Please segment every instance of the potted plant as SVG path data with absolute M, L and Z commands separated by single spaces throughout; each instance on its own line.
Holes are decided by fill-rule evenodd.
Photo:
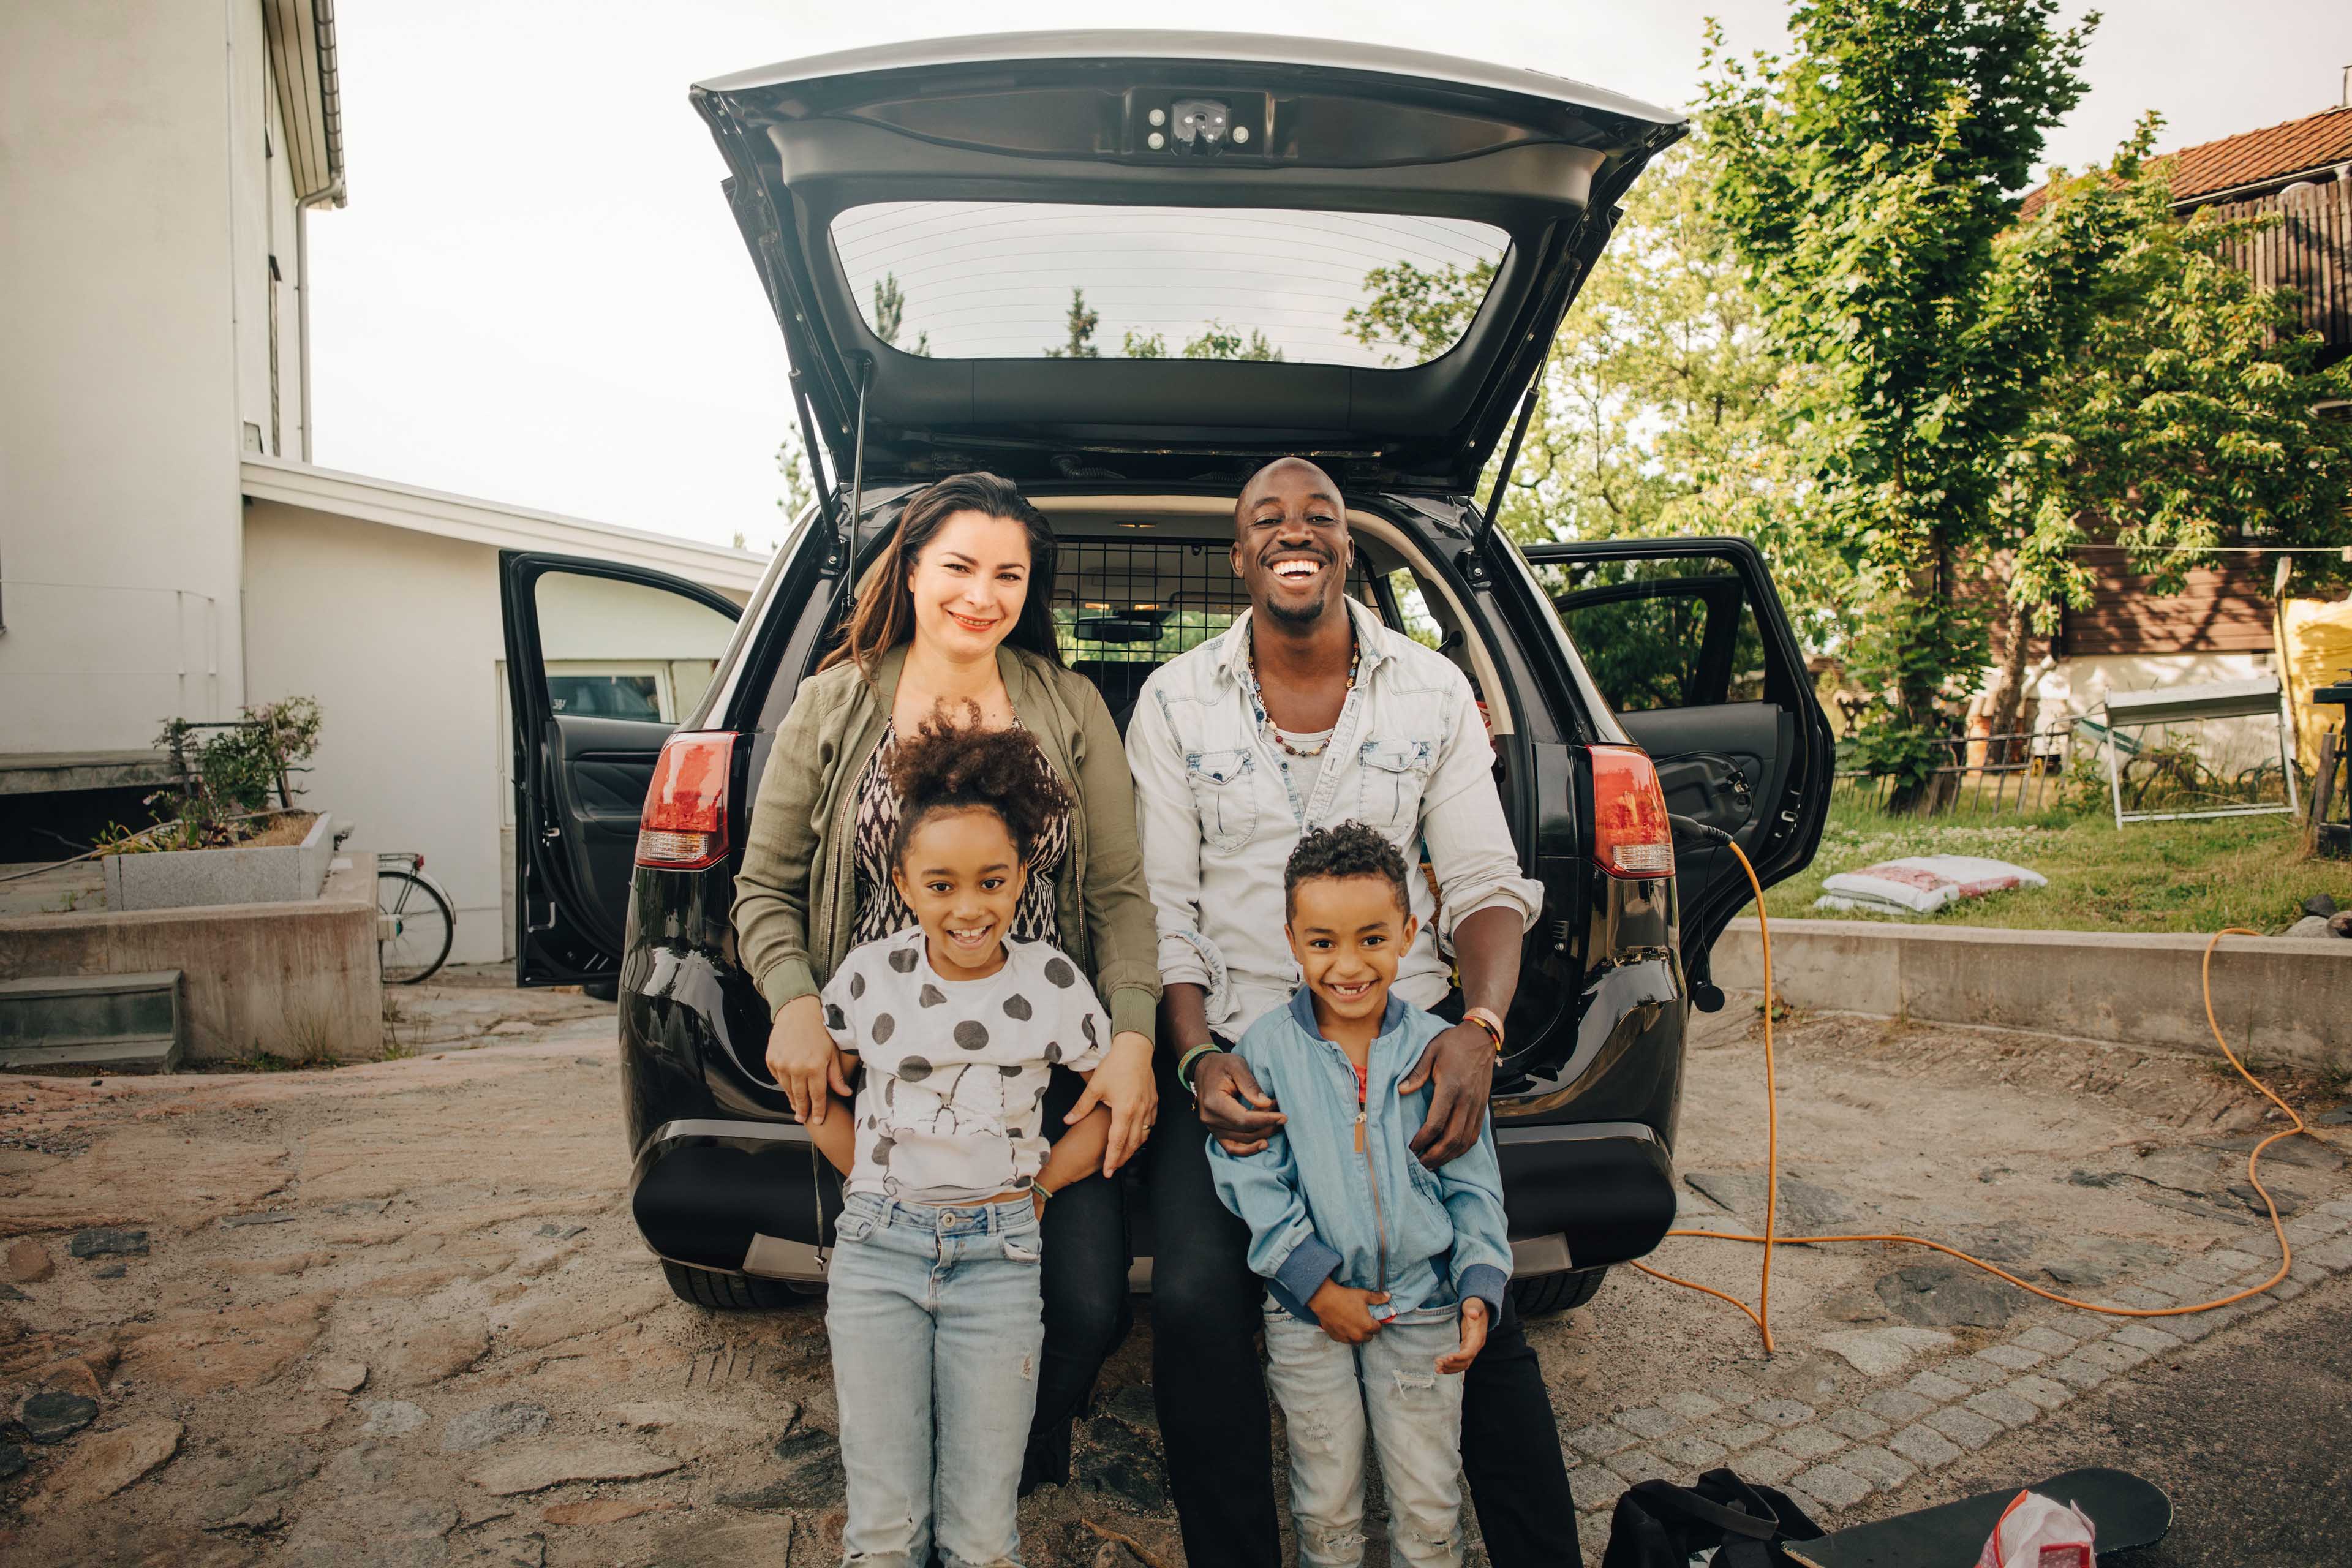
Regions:
M 315 752 L 322 719 L 318 703 L 306 696 L 244 709 L 238 721 L 206 724 L 176 718 L 167 722 L 157 742 L 172 755 L 177 781 L 146 799 L 157 820 L 143 830 L 113 828 L 101 841 L 108 907 L 118 911 L 207 905 L 305 900 L 318 897 L 329 869 L 333 843 L 332 818 L 296 808 L 294 779 Z

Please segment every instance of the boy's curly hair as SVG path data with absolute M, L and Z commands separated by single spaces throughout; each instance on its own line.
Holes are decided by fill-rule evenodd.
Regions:
M 912 736 L 899 739 L 889 769 L 890 782 L 902 803 L 889 853 L 892 865 L 902 865 L 911 836 L 928 816 L 943 811 L 986 809 L 1002 820 L 1024 862 L 1056 812 L 1069 807 L 1069 796 L 1045 761 L 1033 738 L 1019 729 L 992 730 L 982 726 L 977 704 L 968 705 L 968 721 L 958 723 L 944 703 Z
M 1287 858 L 1284 879 L 1286 915 L 1295 912 L 1295 892 L 1301 881 L 1319 878 L 1380 877 L 1390 882 L 1401 910 L 1410 912 L 1408 873 L 1402 855 L 1387 837 L 1361 821 L 1350 820 L 1304 835 Z

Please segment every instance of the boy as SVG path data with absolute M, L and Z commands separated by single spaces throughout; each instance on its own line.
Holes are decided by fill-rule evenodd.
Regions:
M 1399 960 L 1416 936 L 1403 859 L 1383 835 L 1349 821 L 1302 837 L 1285 868 L 1286 935 L 1305 982 L 1288 1005 L 1256 1021 L 1235 1047 L 1288 1118 L 1259 1153 L 1234 1157 L 1209 1140 L 1218 1195 L 1251 1229 L 1250 1267 L 1270 1283 L 1265 1322 L 1271 1384 L 1285 1414 L 1290 1446 L 1293 1511 L 1303 1568 L 1351 1568 L 1361 1561 L 1366 1418 L 1387 1485 L 1393 1560 L 1411 1568 L 1455 1568 L 1461 1562 L 1458 1479 L 1463 1379 L 1498 1310 L 1510 1261 L 1493 1133 L 1435 1173 L 1424 1168 L 1407 1145 L 1428 1110 L 1429 1088 L 1403 1096 L 1397 1086 L 1445 1022 L 1390 995 Z

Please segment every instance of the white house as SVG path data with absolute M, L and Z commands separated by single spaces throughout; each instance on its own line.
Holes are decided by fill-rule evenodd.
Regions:
M 110 817 L 129 821 L 164 772 L 152 743 L 166 719 L 232 720 L 242 706 L 301 693 L 320 700 L 326 723 L 305 802 L 355 821 L 361 846 L 420 850 L 457 904 L 457 959 L 496 959 L 510 952 L 510 841 L 499 551 L 519 549 L 654 565 L 743 599 L 766 563 L 749 553 L 310 467 L 306 223 L 312 209 L 344 205 L 345 177 L 331 0 L 11 0 L 0 11 L 0 284 L 11 309 L 0 401 L 0 860 L 47 859 Z M 648 598 L 583 607 L 575 646 L 548 650 L 583 697 L 639 702 L 673 720 L 688 708 L 717 650 L 709 626 L 666 626 Z

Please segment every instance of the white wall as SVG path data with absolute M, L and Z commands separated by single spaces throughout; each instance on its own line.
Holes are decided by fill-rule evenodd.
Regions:
M 244 700 L 238 467 L 242 425 L 257 406 L 267 442 L 268 376 L 267 304 L 273 180 L 262 150 L 269 78 L 257 0 L 12 0 L 0 6 L 0 304 L 6 313 L 0 384 L 0 748 L 11 752 L 146 748 L 166 717 L 226 718 Z M 290 281 L 295 265 L 288 235 L 279 267 Z
M 319 700 L 325 722 L 304 803 L 355 821 L 354 847 L 419 850 L 458 907 L 453 962 L 496 961 L 509 951 L 501 904 L 502 703 L 495 675 L 503 654 L 496 549 L 258 500 L 247 510 L 245 543 L 250 688 L 256 702 L 304 694 Z

